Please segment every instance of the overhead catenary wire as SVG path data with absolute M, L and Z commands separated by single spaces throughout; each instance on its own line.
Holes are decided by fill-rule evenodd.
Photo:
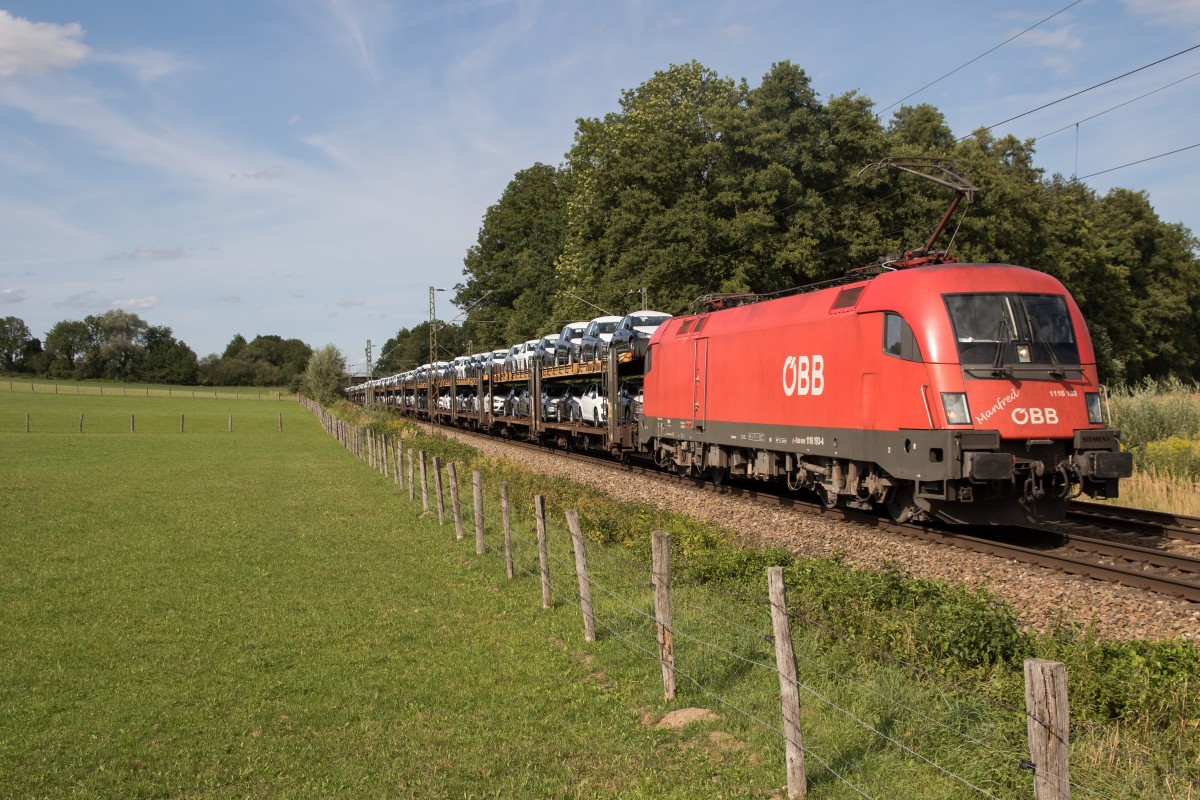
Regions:
M 1007 44 L 1021 37 L 1052 19 L 1062 14 L 1079 4 L 1083 0 L 1075 0 L 1066 6 L 1053 13 L 1034 24 L 1015 34 L 982 53 L 904 97 L 881 110 L 876 117 L 908 100 L 983 58 Z
M 881 110 L 880 114 L 899 105 L 983 58 L 1067 11 L 1079 4 L 1083 0 L 1074 0 L 1065 6 L 968 60 L 952 70 L 908 94 Z M 644 238 L 646 234 L 637 234 L 628 245 L 611 249 L 600 255 L 604 257 L 612 257 L 628 250 L 629 246 Z M 740 252 L 750 246 L 749 245 L 694 262 L 684 267 L 696 266 Z M 818 193 L 818 196 L 849 186 L 849 179 Z M 835 135 L 844 135 L 858 129 L 865 122 L 859 121 L 842 131 L 838 131 Z M 796 159 L 775 162 L 782 166 L 791 167 L 796 163 Z M 799 201 L 776 211 L 781 213 L 805 202 Z M 740 185 L 740 189 L 747 187 L 753 178 L 747 176 Z M 791 232 L 786 230 L 770 236 L 771 240 Z M 713 197 L 704 202 L 705 206 L 717 202 L 717 198 Z M 736 241 L 749 237 L 751 233 L 746 233 Z M 875 114 L 872 118 L 877 119 L 879 114 Z
M 975 135 L 980 131 L 987 131 L 1045 109 L 1117 81 L 1195 50 L 1200 49 L 1200 43 L 1150 63 L 1095 84 L 1001 121 L 977 130 L 958 138 L 956 141 L 961 141 Z
M 1034 141 L 1040 141 L 1047 138 L 1095 119 L 1108 113 L 1146 98 L 1191 79 L 1200 76 L 1200 72 L 1196 72 L 1186 76 L 1108 108 L 1050 132 L 1034 138 Z
M 1192 145 L 1187 146 L 1117 166 L 1094 172 L 1084 176 L 1080 176 L 1077 180 L 1082 180 L 1122 169 L 1155 160 L 1160 158 L 1200 147 L 1200 142 Z

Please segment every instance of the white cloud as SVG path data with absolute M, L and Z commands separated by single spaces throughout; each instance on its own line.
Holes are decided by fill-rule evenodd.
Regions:
M 1154 23 L 1164 25 L 1194 28 L 1200 28 L 1200 5 L 1194 0 L 1122 0 L 1125 7 L 1134 13 L 1150 17 Z
M 750 31 L 748 27 L 736 24 L 733 24 L 726 27 L 724 32 L 729 41 L 736 43 L 740 43 L 745 40 Z
M 318 8 L 325 19 L 334 23 L 333 31 L 340 44 L 364 73 L 374 81 L 379 81 L 380 73 L 376 53 L 375 41 L 390 25 L 391 13 L 388 6 L 378 0 L 318 0 Z M 331 29 L 323 23 L 321 27 L 325 32 Z
M 133 298 L 122 300 L 114 300 L 109 306 L 114 309 L 139 310 L 152 309 L 157 305 L 158 299 L 155 295 L 143 298 Z
M 216 302 L 230 303 L 234 304 L 241 303 L 242 301 L 239 294 L 230 292 L 222 294 L 215 298 Z
M 365 306 L 365 301 L 360 299 L 342 299 L 337 301 L 336 305 L 340 308 L 349 308 Z
M 36 23 L 26 19 L 13 16 L 6 11 L 0 10 L 0 79 L 11 77 L 15 75 L 48 72 L 73 67 L 89 55 L 90 49 L 80 41 L 84 34 L 83 28 L 77 23 L 62 25 L 50 23 Z
M 286 121 L 286 125 L 291 126 L 295 126 L 300 120 L 302 116 L 298 113 L 291 115 Z
M 282 165 L 275 165 L 253 173 L 232 173 L 231 177 L 235 179 L 248 180 L 272 180 L 280 178 L 287 174 L 287 169 Z
M 97 307 L 96 295 L 99 294 L 94 290 L 89 290 L 84 292 L 72 295 L 55 304 L 57 306 L 83 310 Z
M 1039 28 L 1027 31 L 1019 38 L 1013 44 L 1040 52 L 1041 63 L 1061 76 L 1071 72 L 1075 65 L 1075 61 L 1069 54 L 1080 51 L 1083 46 L 1083 40 L 1074 30 L 1074 25 L 1066 25 L 1056 29 L 1045 29 Z
M 0 292 L 0 304 L 13 304 L 22 302 L 26 299 L 26 294 L 23 290 L 11 289 L 2 289 Z
M 142 247 L 126 253 L 120 253 L 108 256 L 108 260 L 171 260 L 183 258 L 185 254 L 183 246 L 156 246 Z
M 121 52 L 107 53 L 94 53 L 93 60 L 97 62 L 115 64 L 127 70 L 141 83 L 147 84 L 167 78 L 184 71 L 195 69 L 194 65 L 168 52 L 146 48 Z

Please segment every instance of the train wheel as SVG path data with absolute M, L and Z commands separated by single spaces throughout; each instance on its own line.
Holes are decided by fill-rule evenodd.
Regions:
M 898 523 L 905 523 L 912 519 L 918 510 L 913 501 L 913 487 L 909 485 L 902 485 L 893 488 L 886 502 L 887 509 L 891 517 Z
M 837 507 L 839 502 L 839 494 L 835 491 L 831 491 L 826 485 L 820 484 L 816 488 L 817 495 L 821 502 L 826 508 L 833 509 Z
M 720 486 L 724 484 L 728 477 L 728 467 L 709 466 L 708 471 L 708 478 L 711 483 L 716 486 Z

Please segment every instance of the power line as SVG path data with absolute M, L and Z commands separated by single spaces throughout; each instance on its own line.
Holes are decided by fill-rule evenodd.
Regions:
M 1150 161 L 1170 155 L 1192 149 L 1200 146 L 1200 142 L 1192 145 L 1124 164 L 1082 176 L 1076 180 L 1081 180 L 1121 169 Z
M 1056 134 L 1097 118 L 1103 115 L 1145 98 L 1190 79 L 1200 76 L 1200 72 L 1196 72 L 1153 90 L 1111 107 L 1071 124 L 1059 128 L 1046 134 L 1036 137 L 1035 141 L 1047 138 Z
M 1027 28 L 1012 36 L 979 55 L 922 87 L 907 95 L 903 98 L 882 109 L 876 117 L 900 104 L 958 72 L 1002 47 L 1068 10 L 1083 0 L 1076 0 L 1066 6 Z
M 1155 61 L 1073 93 L 981 129 L 987 131 L 1055 105 L 1134 74 L 1200 48 L 1200 43 Z M 976 134 L 973 132 L 958 138 L 956 141 L 961 141 Z

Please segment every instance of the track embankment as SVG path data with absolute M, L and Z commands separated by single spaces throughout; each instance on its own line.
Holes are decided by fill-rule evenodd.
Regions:
M 1158 639 L 1182 637 L 1200 644 L 1200 604 L 1173 599 L 1141 590 L 1063 574 L 1009 560 L 887 534 L 865 526 L 783 508 L 771 508 L 681 484 L 630 476 L 615 465 L 576 469 L 573 477 L 579 482 L 601 490 L 615 498 L 683 512 L 730 529 L 746 546 L 778 546 L 801 556 L 822 557 L 840 556 L 843 562 L 858 568 L 879 569 L 886 563 L 900 565 L 916 577 L 984 587 L 1011 604 L 1027 627 L 1044 632 L 1060 621 L 1094 625 L 1099 637 L 1110 639 Z M 488 456 L 507 458 L 538 472 L 559 476 L 564 474 L 564 460 L 552 451 L 539 451 L 450 428 L 438 428 L 440 433 L 469 443 Z

